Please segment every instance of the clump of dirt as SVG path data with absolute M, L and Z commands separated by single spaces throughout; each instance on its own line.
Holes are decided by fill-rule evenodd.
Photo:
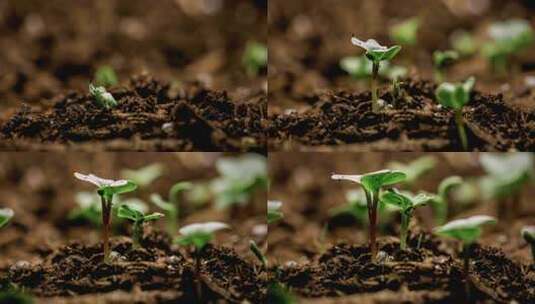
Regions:
M 462 260 L 441 250 L 441 243 L 427 234 L 421 241 L 421 248 L 417 249 L 418 237 L 411 238 L 409 242 L 410 247 L 406 250 L 400 250 L 398 242 L 391 239 L 381 241 L 379 246 L 384 258 L 376 263 L 371 262 L 368 247 L 343 244 L 333 247 L 315 261 L 303 264 L 280 267 L 277 272 L 278 280 L 289 287 L 291 291 L 304 298 L 334 297 L 354 295 L 354 298 L 343 297 L 350 303 L 359 303 L 357 294 L 362 294 L 361 302 L 370 303 L 378 303 L 384 292 L 392 291 L 399 295 L 398 299 L 407 298 L 407 294 L 419 295 L 412 298 L 412 303 L 460 303 L 466 301 L 465 284 L 465 276 L 462 269 Z M 535 279 L 533 270 L 510 260 L 498 249 L 476 245 L 471 255 L 470 279 L 472 283 L 472 301 L 479 303 L 495 302 L 504 303 L 515 300 L 519 303 L 532 303 L 535 299 Z
M 344 91 L 313 96 L 309 99 L 310 107 L 301 113 L 295 112 L 271 115 L 268 131 L 270 149 L 284 149 L 295 146 L 327 146 L 332 147 L 342 145 L 353 144 L 352 148 L 358 150 L 377 150 L 454 151 L 462 150 L 457 133 L 453 111 L 440 106 L 435 99 L 436 85 L 428 81 L 407 79 L 401 86 L 403 98 L 395 98 L 391 91 L 383 91 L 380 96 L 386 103 L 386 108 L 380 113 L 373 113 L 371 109 L 371 92 L 357 94 Z M 513 108 L 506 104 L 501 95 L 488 95 L 475 91 L 472 96 L 471 101 L 462 112 L 466 123 L 470 150 L 478 151 L 511 150 L 530 151 L 535 149 L 535 110 Z
M 125 237 L 112 239 L 113 260 L 109 263 L 104 263 L 100 244 L 90 246 L 75 242 L 61 248 L 46 256 L 42 263 L 33 265 L 27 262 L 20 262 L 10 267 L 6 275 L 10 281 L 31 294 L 41 298 L 54 297 L 68 298 L 76 296 L 115 292 L 120 290 L 147 293 L 144 298 L 150 302 L 170 302 L 191 303 L 196 302 L 194 262 L 184 256 L 178 248 L 171 247 L 169 238 L 160 233 L 152 232 L 143 241 L 143 248 L 133 250 L 131 240 Z M 200 254 L 200 276 L 203 287 L 203 300 L 209 303 L 240 303 L 244 301 L 261 304 L 266 298 L 266 285 L 256 266 L 242 259 L 231 249 L 207 245 Z M 136 295 L 131 297 L 139 299 Z
M 178 91 L 168 83 L 146 76 L 133 77 L 128 87 L 111 89 L 110 92 L 120 104 L 111 110 L 99 107 L 91 96 L 85 93 L 73 92 L 59 97 L 50 108 L 31 108 L 25 104 L 17 113 L 7 118 L 1 125 L 0 147 L 7 149 L 26 149 L 30 148 L 45 149 L 57 146 L 71 147 L 81 144 L 82 149 L 95 149 L 82 144 L 101 143 L 109 149 L 122 150 L 225 151 L 265 151 L 266 144 L 262 125 L 267 111 L 267 100 L 262 92 L 240 101 L 232 101 L 226 92 L 208 90 L 196 84 L 182 86 Z

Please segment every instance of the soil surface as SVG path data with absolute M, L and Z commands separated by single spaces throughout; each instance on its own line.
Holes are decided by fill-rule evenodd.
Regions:
M 265 151 L 265 141 L 262 125 L 267 108 L 267 104 L 264 94 L 260 93 L 249 100 L 239 102 L 231 101 L 226 92 L 211 91 L 199 86 L 190 86 L 172 92 L 170 84 L 142 76 L 133 79 L 128 88 L 110 90 L 119 105 L 111 110 L 100 107 L 90 95 L 73 92 L 60 97 L 51 107 L 43 109 L 35 109 L 25 105 L 2 124 L 0 144 L 2 149 L 35 149 L 46 148 L 48 143 L 63 144 L 67 146 L 86 142 L 120 140 L 107 146 L 113 149 L 136 150 L 212 151 Z
M 171 186 L 180 181 L 190 181 L 198 185 L 204 185 L 218 175 L 213 164 L 223 154 L 214 153 L 54 153 L 4 152 L 0 161 L 0 193 L 3 197 L 1 208 L 12 208 L 16 215 L 13 220 L 0 234 L 0 289 L 7 278 L 36 297 L 39 303 L 151 303 L 194 302 L 195 254 L 186 248 L 175 245 L 171 240 L 179 234 L 168 235 L 162 231 L 167 227 L 164 219 L 145 226 L 145 234 L 141 249 L 132 249 L 130 222 L 114 220 L 111 242 L 114 258 L 110 264 L 103 264 L 102 246 L 99 228 L 86 221 L 69 219 L 70 212 L 76 207 L 75 196 L 79 191 L 93 191 L 91 187 L 74 179 L 72 172 L 92 172 L 103 177 L 118 178 L 122 169 L 135 169 L 157 162 L 165 167 L 164 174 L 148 187 L 143 187 L 122 199 L 138 198 L 146 202 L 151 210 L 162 212 L 150 204 L 149 195 L 159 193 L 165 198 Z M 254 240 L 263 251 L 266 247 L 267 228 L 265 221 L 265 192 L 257 191 L 247 206 L 221 210 L 215 208 L 210 196 L 205 204 L 196 203 L 187 193 L 180 198 L 179 226 L 197 222 L 220 221 L 228 223 L 231 229 L 218 233 L 213 241 L 199 254 L 205 301 L 213 303 L 241 303 L 246 300 L 252 303 L 262 303 L 266 293 L 266 272 L 249 249 L 249 241 Z
M 269 199 L 282 201 L 283 220 L 269 226 L 268 254 L 272 267 L 272 275 L 289 287 L 299 303 L 432 303 L 464 302 L 465 297 L 462 255 L 459 242 L 431 235 L 430 231 L 435 226 L 432 209 L 428 206 L 417 209 L 410 225 L 409 250 L 399 250 L 399 216 L 398 212 L 380 217 L 378 229 L 379 248 L 386 253 L 382 263 L 370 263 L 367 225 L 346 214 L 333 215 L 332 210 L 345 204 L 347 191 L 359 189 L 355 184 L 330 180 L 331 173 L 354 174 L 388 168 L 391 161 L 407 162 L 424 155 L 432 155 L 436 162 L 435 168 L 411 185 L 396 185 L 402 189 L 435 193 L 441 180 L 452 175 L 459 175 L 471 182 L 484 174 L 477 160 L 477 153 L 356 153 L 334 152 L 329 153 L 311 152 L 305 153 L 279 152 L 270 154 L 270 168 L 271 184 Z M 496 211 L 496 202 L 483 200 L 479 193 L 469 201 L 462 201 L 455 193 L 449 196 L 449 220 L 480 214 L 488 214 L 499 219 L 497 226 L 487 228 L 472 251 L 471 278 L 476 303 L 508 303 L 513 299 L 521 303 L 531 303 L 535 296 L 533 285 L 535 275 L 529 246 L 520 236 L 521 227 L 535 224 L 535 210 L 529 201 L 535 190 L 531 183 L 522 193 L 521 205 L 512 220 L 503 219 Z
M 371 109 L 371 96 L 369 92 L 356 94 L 344 91 L 328 94 L 311 96 L 307 101 L 311 106 L 302 112 L 276 115 L 271 116 L 269 134 L 270 148 L 276 149 L 285 148 L 293 149 L 311 145 L 316 146 L 336 145 L 343 149 L 345 145 L 353 144 L 352 149 L 369 150 L 385 150 L 454 151 L 463 150 L 457 135 L 457 130 L 453 111 L 441 106 L 435 100 L 436 85 L 430 82 L 408 80 L 401 85 L 402 98 L 395 98 L 391 91 L 385 92 L 379 96 L 387 103 L 385 109 L 380 113 L 374 114 Z M 471 102 L 462 110 L 468 133 L 469 150 L 490 151 L 495 150 L 504 151 L 511 150 L 530 151 L 535 150 L 535 108 L 530 111 L 509 106 L 504 101 L 502 95 L 488 95 L 477 92 L 472 94 Z
M 459 151 L 458 137 L 447 110 L 437 110 L 431 90 L 435 85 L 430 83 L 433 78 L 432 53 L 436 50 L 451 49 L 450 36 L 459 29 L 472 32 L 478 45 L 487 40 L 488 27 L 492 22 L 521 17 L 535 25 L 532 9 L 523 1 L 480 1 L 490 5 L 472 7 L 465 1 L 436 1 L 414 0 L 394 2 L 384 0 L 370 1 L 361 0 L 332 2 L 327 0 L 310 1 L 300 0 L 296 1 L 272 0 L 269 7 L 270 51 L 269 74 L 269 110 L 272 123 L 269 129 L 269 147 L 274 150 L 353 151 Z M 487 62 L 477 54 L 458 60 L 446 72 L 446 82 L 463 81 L 473 75 L 477 79 L 475 99 L 463 115 L 470 126 L 470 145 L 472 150 L 513 150 L 532 151 L 535 128 L 533 121 L 535 88 L 527 86 L 527 77 L 534 76 L 535 48 L 530 48 L 511 61 L 511 72 L 504 78 L 490 72 Z M 394 45 L 389 36 L 389 27 L 414 16 L 419 17 L 418 46 L 405 46 L 392 63 L 407 68 L 409 80 L 407 84 L 411 88 L 407 94 L 411 99 L 402 106 L 397 105 L 378 116 L 369 112 L 369 80 L 355 80 L 340 68 L 339 62 L 344 57 L 362 55 L 362 50 L 352 45 L 349 40 L 352 34 L 364 40 L 373 38 L 385 45 Z M 383 99 L 389 100 L 390 82 L 383 80 L 381 84 Z M 426 81 L 425 95 L 420 94 L 421 88 L 414 88 L 414 82 Z M 499 119 L 497 125 L 492 125 L 495 119 Z

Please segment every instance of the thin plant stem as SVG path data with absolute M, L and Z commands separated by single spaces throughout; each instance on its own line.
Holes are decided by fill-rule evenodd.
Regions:
M 374 61 L 373 64 L 372 74 L 371 83 L 372 104 L 372 112 L 377 113 L 380 111 L 380 106 L 378 100 L 378 92 L 377 81 L 380 65 L 380 63 Z
M 407 239 L 408 229 L 410 218 L 410 213 L 406 212 L 402 212 L 401 214 L 401 218 L 400 237 L 400 249 L 405 250 L 407 246 L 406 243 L 407 243 Z
M 101 195 L 102 215 L 102 220 L 103 224 L 102 237 L 103 245 L 104 261 L 105 263 L 109 262 L 110 251 L 109 244 L 109 240 L 111 224 L 111 212 L 112 198 Z
M 463 245 L 463 255 L 464 265 L 465 285 L 465 291 L 467 302 L 469 303 L 471 299 L 471 293 L 470 280 L 469 271 L 470 271 L 469 267 L 471 251 L 472 244 L 470 243 L 466 243 L 464 244 Z
M 377 219 L 377 205 L 378 193 L 375 192 L 371 193 L 365 190 L 367 201 L 368 206 L 369 224 L 369 242 L 371 257 L 371 261 L 374 262 L 376 261 L 377 249 L 376 239 Z
M 134 222 L 133 227 L 133 248 L 137 248 L 141 247 L 141 241 L 143 237 L 144 232 L 143 229 L 143 221 L 141 220 L 139 221 Z
M 459 135 L 463 150 L 466 151 L 468 150 L 468 142 L 466 132 L 462 115 L 462 110 L 459 110 L 455 112 L 455 120 L 457 127 Z
M 200 262 L 200 251 L 201 250 L 196 247 L 195 248 L 195 265 L 196 285 L 196 293 L 199 303 L 203 303 L 202 285 L 200 271 L 201 271 Z

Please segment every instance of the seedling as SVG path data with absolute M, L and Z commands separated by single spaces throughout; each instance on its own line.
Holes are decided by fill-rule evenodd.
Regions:
M 107 88 L 116 85 L 118 82 L 118 78 L 114 70 L 111 66 L 102 66 L 96 71 L 95 78 L 94 80 L 96 85 L 99 86 Z
M 12 218 L 14 216 L 14 212 L 13 210 L 8 208 L 3 208 L 5 209 L 0 209 L 0 228 L 2 228 L 6 226 Z
M 401 50 L 401 46 L 396 45 L 389 48 L 381 45 L 374 39 L 370 39 L 365 42 L 360 40 L 356 37 L 352 37 L 351 41 L 353 45 L 358 46 L 366 50 L 365 54 L 368 60 L 372 61 L 372 76 L 371 81 L 372 103 L 372 111 L 376 113 L 379 112 L 382 107 L 378 99 L 378 94 L 377 81 L 380 68 L 381 61 L 389 61 L 393 59 Z
M 438 225 L 444 224 L 447 219 L 448 215 L 448 195 L 451 189 L 463 185 L 463 179 L 459 176 L 450 176 L 441 181 L 438 188 L 438 192 L 431 201 L 431 205 L 434 211 L 435 221 Z
M 118 104 L 114 97 L 113 97 L 111 93 L 107 92 L 105 88 L 101 86 L 96 87 L 91 84 L 89 84 L 89 92 L 92 98 L 94 98 L 97 104 L 102 107 L 108 109 L 115 108 Z
M 284 216 L 282 212 L 280 209 L 282 205 L 282 202 L 278 201 L 268 201 L 267 210 L 267 218 L 268 224 L 270 224 L 278 221 L 282 219 Z
M 188 225 L 181 228 L 179 232 L 182 236 L 175 239 L 175 243 L 184 246 L 194 247 L 195 269 L 197 277 L 197 296 L 201 304 L 202 302 L 202 287 L 200 277 L 200 253 L 205 246 L 214 238 L 214 233 L 221 230 L 230 228 L 227 224 L 220 222 L 208 222 L 204 223 L 197 223 Z
M 461 57 L 468 57 L 476 53 L 478 46 L 476 42 L 471 33 L 463 30 L 458 30 L 453 33 L 450 37 L 450 42 L 454 50 L 458 52 Z
M 432 156 L 423 156 L 406 164 L 396 161 L 390 162 L 387 166 L 392 169 L 401 171 L 406 174 L 406 179 L 402 182 L 410 187 L 410 186 L 414 185 L 415 182 L 434 168 L 436 164 L 436 159 Z
M 395 189 L 391 189 L 381 195 L 381 201 L 387 204 L 389 204 L 400 208 L 401 216 L 400 239 L 400 247 L 402 250 L 406 249 L 406 243 L 408 232 L 409 224 L 413 214 L 414 210 L 419 207 L 427 204 L 433 197 L 430 195 L 424 193 L 420 193 L 415 196 L 408 192 L 400 192 Z
M 531 251 L 534 263 L 535 263 L 535 226 L 527 226 L 523 228 L 521 232 L 521 235 L 524 239 L 531 247 Z
M 242 62 L 249 76 L 254 76 L 258 75 L 261 69 L 266 67 L 268 62 L 268 51 L 267 47 L 263 44 L 256 42 L 249 42 L 246 47 L 245 51 L 242 58 Z
M 249 246 L 249 247 L 251 251 L 254 255 L 261 263 L 265 270 L 268 266 L 268 261 L 267 259 L 261 251 L 259 247 L 257 245 L 255 241 L 251 240 L 250 239 Z
M 475 84 L 475 77 L 471 77 L 461 84 L 444 83 L 439 86 L 435 92 L 437 100 L 442 106 L 453 109 L 455 113 L 455 121 L 458 130 L 461 143 L 464 150 L 468 150 L 468 142 L 462 114 L 463 107 L 470 101 L 472 91 Z
M 487 175 L 480 180 L 480 188 L 483 194 L 486 199 L 496 199 L 498 202 L 498 214 L 506 218 L 510 218 L 520 211 L 521 203 L 521 193 L 526 184 L 533 178 L 534 174 L 533 170 L 535 161 L 532 154 L 528 153 L 515 153 L 505 154 L 481 153 L 479 160 Z
M 211 189 L 214 194 L 216 208 L 223 209 L 238 205 L 246 205 L 257 190 L 267 188 L 267 167 L 265 157 L 255 154 L 248 154 L 235 158 L 220 158 L 216 163 L 216 168 L 221 176 L 211 182 Z
M 158 178 L 162 175 L 163 171 L 163 165 L 156 163 L 140 168 L 136 170 L 126 169 L 121 171 L 121 176 L 125 179 L 130 180 L 137 184 L 139 187 L 144 188 L 148 186 L 154 182 Z
M 369 173 L 362 175 L 333 175 L 330 177 L 334 180 L 347 180 L 360 184 L 365 193 L 368 212 L 368 218 L 370 226 L 369 229 L 369 242 L 372 261 L 376 261 L 377 250 L 376 237 L 377 215 L 377 209 L 379 201 L 379 194 L 382 187 L 395 184 L 404 181 L 406 178 L 406 174 L 400 171 L 394 170 L 383 170 Z
M 434 73 L 436 82 L 441 83 L 444 81 L 444 76 L 446 68 L 454 62 L 459 59 L 459 55 L 456 51 L 448 50 L 446 51 L 435 51 L 433 54 Z
M 133 222 L 133 234 L 132 238 L 133 242 L 133 248 L 139 248 L 144 234 L 144 223 L 158 220 L 162 217 L 164 217 L 164 215 L 160 213 L 154 213 L 146 215 L 142 212 L 132 208 L 128 204 L 124 204 L 119 207 L 118 212 L 118 217 L 120 218 L 127 219 Z
M 169 191 L 168 201 L 163 200 L 163 198 L 158 194 L 152 194 L 150 198 L 153 203 L 158 207 L 164 211 L 167 217 L 167 229 L 169 234 L 173 234 L 178 228 L 178 222 L 180 207 L 178 197 L 180 192 L 191 189 L 192 184 L 188 182 L 179 182 L 174 185 Z
M 434 229 L 435 233 L 442 236 L 451 237 L 461 241 L 463 245 L 464 273 L 465 273 L 466 293 L 469 300 L 470 298 L 469 265 L 469 261 L 471 248 L 474 242 L 479 238 L 482 233 L 482 225 L 495 224 L 496 220 L 492 217 L 484 215 L 479 215 L 477 216 L 473 216 L 468 218 L 455 220 Z
M 76 172 L 73 174 L 77 179 L 88 182 L 96 186 L 97 186 L 97 193 L 101 199 L 102 218 L 103 230 L 102 238 L 103 242 L 104 261 L 109 262 L 109 240 L 111 224 L 111 212 L 113 203 L 113 199 L 115 195 L 131 192 L 137 188 L 136 184 L 127 180 L 111 180 L 98 177 L 92 174 L 86 175 Z
M 399 44 L 404 45 L 413 46 L 417 44 L 417 35 L 420 24 L 419 18 L 411 18 L 393 26 L 390 29 L 390 36 L 393 41 Z
M 502 75 L 507 72 L 507 64 L 509 58 L 530 46 L 535 40 L 535 34 L 529 22 L 525 20 L 515 19 L 495 23 L 490 26 L 488 33 L 492 40 L 484 45 L 481 51 L 483 56 L 488 59 L 495 72 L 496 72 Z

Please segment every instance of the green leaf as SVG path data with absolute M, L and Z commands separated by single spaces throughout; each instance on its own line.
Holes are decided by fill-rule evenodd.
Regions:
M 452 189 L 455 187 L 459 186 L 463 183 L 463 179 L 459 176 L 451 176 L 441 181 L 438 188 L 438 195 L 444 199 L 447 197 L 447 193 Z
M 382 170 L 373 172 L 362 175 L 339 175 L 335 174 L 331 176 L 332 179 L 337 180 L 348 180 L 362 185 L 365 190 L 372 193 L 378 192 L 381 187 L 398 183 L 404 181 L 406 178 L 406 174 L 400 171 L 396 170 Z
M 179 182 L 175 184 L 174 184 L 169 191 L 169 201 L 176 205 L 178 204 L 178 196 L 181 192 L 192 189 L 193 188 L 193 184 L 189 182 Z
M 164 214 L 155 212 L 157 213 L 154 213 L 147 215 L 143 217 L 143 221 L 147 222 L 151 221 L 155 221 L 165 216 L 164 215 Z
M 462 31 L 457 31 L 452 34 L 450 38 L 450 42 L 453 47 L 461 56 L 465 57 L 473 55 L 477 52 L 478 46 L 472 34 L 466 31 L 460 30 Z
M 398 45 L 390 47 L 386 52 L 385 51 L 381 57 L 381 61 L 389 61 L 393 59 L 401 50 L 401 46 L 396 46 Z
M 399 162 L 392 162 L 387 166 L 392 169 L 401 171 L 405 173 L 407 177 L 406 178 L 405 183 L 412 184 L 418 180 L 422 176 L 430 171 L 435 167 L 436 163 L 436 159 L 432 156 L 423 156 L 406 164 Z
M 118 210 L 118 214 L 117 214 L 119 218 L 128 219 L 135 222 L 142 220 L 144 218 L 144 214 L 141 212 L 132 208 L 126 204 L 121 204 Z
M 160 195 L 155 193 L 153 193 L 152 195 L 151 193 L 150 199 L 157 207 L 165 211 L 170 213 L 175 211 L 177 209 L 175 205 L 171 203 L 164 201 Z
M 5 209 L 0 209 L 0 228 L 2 228 L 7 225 L 14 215 L 14 211 L 13 210 L 8 208 L 3 208 Z
M 400 44 L 405 45 L 415 45 L 417 42 L 417 34 L 420 24 L 419 18 L 415 17 L 416 18 L 411 18 L 402 22 L 391 27 L 390 31 L 390 35 L 391 39 Z
M 450 237 L 455 238 L 464 242 L 468 244 L 475 242 L 480 236 L 482 232 L 482 226 L 489 224 L 495 224 L 496 220 L 492 217 L 483 215 L 473 216 L 469 218 L 456 220 L 450 222 L 442 226 L 435 228 L 434 231 L 437 234 Z
M 89 91 L 90 95 L 94 98 L 98 105 L 107 109 L 109 109 L 117 106 L 119 104 L 118 103 L 112 95 L 108 92 L 107 92 L 105 88 L 101 86 L 96 87 L 91 84 L 89 84 Z
M 436 68 L 441 69 L 442 69 L 453 62 L 459 59 L 459 55 L 456 51 L 448 50 L 446 51 L 435 51 L 433 54 L 433 61 Z
M 123 185 L 115 186 L 105 186 L 101 188 L 97 191 L 101 194 L 105 196 L 111 196 L 119 194 L 123 194 L 126 193 L 131 192 L 137 189 L 137 185 L 133 182 L 131 181 L 127 181 L 127 183 Z
M 199 250 L 200 250 L 206 246 L 213 238 L 214 237 L 213 233 L 208 233 L 198 232 L 196 233 L 179 237 L 175 239 L 175 243 L 176 243 L 183 246 L 194 246 Z
M 105 65 L 107 66 L 102 66 L 98 68 L 97 72 L 96 72 L 94 81 L 97 86 L 108 87 L 116 85 L 118 82 L 118 78 L 115 72 L 112 67 Z
M 131 169 L 122 170 L 121 175 L 124 179 L 130 180 L 135 183 L 141 187 L 145 187 L 150 185 L 155 180 L 161 176 L 163 172 L 163 165 L 156 163 L 140 168 L 136 170 L 129 170 Z
M 442 83 L 437 89 L 435 93 L 438 102 L 444 106 L 455 110 L 459 110 L 463 108 L 470 100 L 470 94 L 472 90 L 475 83 L 475 78 L 471 77 L 464 83 L 462 84 Z
M 250 76 L 254 76 L 258 74 L 261 68 L 266 67 L 268 62 L 268 51 L 267 47 L 263 44 L 256 42 L 248 42 L 244 53 L 242 59 L 242 63 Z
M 435 197 L 425 193 L 420 193 L 415 196 L 408 192 L 401 192 L 396 189 L 391 189 L 386 192 L 382 194 L 380 199 L 385 203 L 399 207 L 403 211 L 408 211 L 410 210 L 426 204 Z

